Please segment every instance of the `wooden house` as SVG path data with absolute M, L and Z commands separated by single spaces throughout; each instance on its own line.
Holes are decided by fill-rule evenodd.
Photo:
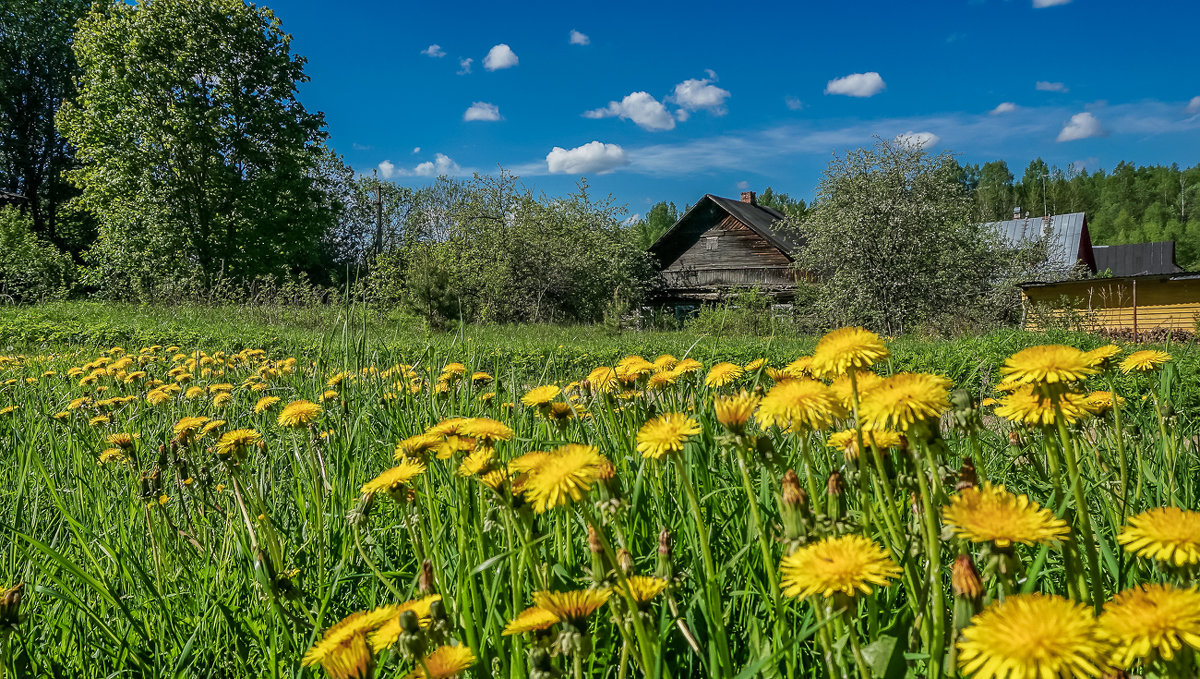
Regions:
M 1023 284 L 1024 327 L 1032 331 L 1051 321 L 1067 324 L 1091 331 L 1108 330 L 1132 331 L 1134 335 L 1159 330 L 1195 332 L 1200 318 L 1200 273 L 1174 273 L 1086 279 L 1046 283 L 1036 282 Z
M 755 191 L 744 191 L 739 201 L 706 194 L 648 249 L 660 266 L 662 282 L 655 301 L 668 306 L 685 307 L 719 300 L 732 291 L 756 286 L 778 302 L 790 302 L 795 296 L 797 276 L 792 264 L 795 245 L 789 237 L 777 228 L 784 215 L 778 211 L 757 203 Z

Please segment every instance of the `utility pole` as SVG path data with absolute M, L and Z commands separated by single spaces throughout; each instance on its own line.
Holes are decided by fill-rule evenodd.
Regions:
M 383 214 L 382 191 L 381 184 L 377 176 L 377 171 L 372 171 L 375 176 L 376 204 L 376 214 L 377 220 L 375 238 L 375 252 L 378 256 L 382 252 L 383 240 Z

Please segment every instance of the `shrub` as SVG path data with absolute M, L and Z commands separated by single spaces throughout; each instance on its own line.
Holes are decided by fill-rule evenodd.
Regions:
M 0 294 L 7 300 L 20 303 L 26 303 L 65 298 L 73 287 L 75 276 L 75 266 L 70 257 L 52 245 L 40 241 L 31 231 L 31 220 L 13 207 L 0 208 Z

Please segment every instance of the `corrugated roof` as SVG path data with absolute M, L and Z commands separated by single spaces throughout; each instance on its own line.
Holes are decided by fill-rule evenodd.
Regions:
M 1029 244 L 1048 235 L 1048 256 L 1050 265 L 1067 269 L 1073 268 L 1078 262 L 1085 231 L 1085 214 L 1081 212 L 1067 214 L 1010 220 L 988 223 L 984 226 L 992 227 L 1010 246 L 1017 247 Z
M 1097 271 L 1110 271 L 1112 276 L 1131 276 L 1178 273 L 1184 270 L 1175 263 L 1175 241 L 1158 242 L 1102 246 L 1092 246 L 1096 261 Z

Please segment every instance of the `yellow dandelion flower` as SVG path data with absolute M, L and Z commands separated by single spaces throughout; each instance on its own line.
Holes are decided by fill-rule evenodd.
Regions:
M 892 430 L 904 432 L 918 422 L 937 417 L 950 406 L 947 390 L 951 383 L 948 379 L 935 375 L 920 373 L 899 373 L 884 379 L 881 383 L 864 394 L 860 403 L 860 416 L 864 427 L 876 430 Z
M 537 606 L 531 606 L 521 612 L 508 623 L 502 632 L 502 636 L 509 636 L 547 629 L 560 621 L 559 617 L 553 613 Z
M 679 362 L 677 358 L 669 354 L 664 354 L 657 357 L 652 363 L 652 364 L 656 370 L 661 371 L 671 370 L 677 366 Z
M 622 582 L 617 585 L 616 590 L 623 592 L 628 592 L 639 606 L 646 604 L 664 591 L 669 584 L 667 580 L 662 578 L 638 575 L 633 575 L 626 578 L 628 589 Z
M 440 436 L 427 433 L 422 433 L 407 438 L 399 442 L 394 451 L 394 459 L 415 458 L 426 458 L 429 452 L 435 450 L 444 443 L 444 439 Z
M 210 421 L 211 418 L 199 416 L 189 416 L 181 418 L 174 426 L 173 429 L 174 434 L 178 435 L 187 433 L 191 433 L 198 429 Z
M 1116 539 L 1128 551 L 1144 558 L 1150 558 L 1180 567 L 1200 564 L 1200 513 L 1175 507 L 1159 507 L 1130 518 Z
M 523 485 L 523 491 L 526 498 L 533 506 L 535 512 L 541 513 L 566 503 L 570 500 L 579 501 L 597 480 L 604 467 L 605 458 L 601 456 L 596 447 L 579 444 L 569 444 L 556 450 L 551 458 L 528 472 L 528 476 Z
M 422 627 L 428 627 L 430 620 L 430 611 L 432 603 L 443 600 L 440 594 L 432 594 L 421 599 L 409 601 L 401 604 L 389 607 L 394 613 L 387 621 L 382 624 L 369 636 L 369 641 L 374 652 L 379 653 L 396 643 L 403 631 L 400 619 L 400 614 L 406 611 L 412 611 L 416 617 L 418 625 Z
M 324 402 L 338 399 L 339 393 L 335 390 L 325 390 L 321 395 L 319 401 Z
M 902 572 L 891 559 L 884 548 L 862 535 L 846 535 L 839 537 L 830 537 L 802 546 L 781 560 L 781 584 L 785 595 L 802 598 L 818 595 L 828 598 L 837 593 L 854 597 L 857 593 L 870 594 L 873 586 L 885 587 Z
M 226 424 L 226 420 L 213 420 L 205 424 L 201 429 L 201 435 L 207 434 L 218 428 L 223 426 Z
M 255 414 L 260 414 L 269 410 L 280 402 L 281 398 L 274 396 L 264 396 L 257 400 L 253 409 Z
M 556 385 L 544 385 L 535 387 L 527 392 L 520 400 L 522 404 L 528 407 L 541 407 L 547 405 L 557 397 L 562 390 Z
M 459 417 L 453 417 L 441 421 L 428 429 L 425 433 L 431 435 L 441 437 L 460 433 L 460 427 L 465 423 L 469 421 L 469 418 Z
M 126 457 L 121 448 L 110 448 L 103 451 L 100 455 L 98 461 L 101 466 L 112 462 L 122 462 L 126 460 Z
M 1094 409 L 1086 396 L 1070 392 L 1066 392 L 1052 396 L 1040 394 L 1032 385 L 1023 385 L 999 400 L 1000 405 L 993 410 L 995 415 L 1017 422 L 1038 426 L 1048 426 L 1055 423 L 1059 411 L 1068 425 L 1093 414 Z
M 486 441 L 500 440 L 505 441 L 511 440 L 515 432 L 505 424 L 490 418 L 471 418 L 459 426 L 459 433 L 469 437 Z
M 751 361 L 744 366 L 743 367 L 744 371 L 748 373 L 757 371 L 768 364 L 768 358 L 759 358 Z
M 203 387 L 193 386 L 187 389 L 184 394 L 185 399 L 192 399 L 204 396 L 206 395 L 206 391 Z
M 457 471 L 458 475 L 465 477 L 476 476 L 488 469 L 495 458 L 495 454 L 494 449 L 486 446 L 478 449 L 466 457 L 460 465 Z
M 226 406 L 231 402 L 233 398 L 232 394 L 225 392 L 220 392 L 214 396 L 212 402 L 214 407 L 219 408 Z
M 302 665 L 310 667 L 320 664 L 333 679 L 359 679 L 368 676 L 373 660 L 366 639 L 366 635 L 380 626 L 392 615 L 394 607 L 387 606 L 367 612 L 356 612 L 345 618 L 327 630 L 320 641 L 306 652 L 302 660 Z
M 170 392 L 157 387 L 146 394 L 146 401 L 153 406 L 159 405 L 173 398 Z
M 119 432 L 107 436 L 106 441 L 110 444 L 125 449 L 132 448 L 136 439 L 141 436 L 135 433 Z
M 819 377 L 832 378 L 852 370 L 865 371 L 876 362 L 889 356 L 889 350 L 877 334 L 860 327 L 845 327 L 830 332 L 819 341 L 813 353 L 809 369 L 812 374 Z
M 845 409 L 849 411 L 853 406 L 853 386 L 849 374 L 845 373 L 833 380 L 830 386 Z M 860 399 L 866 393 L 883 382 L 884 378 L 873 372 L 856 372 L 854 377 Z
M 718 423 L 733 432 L 740 433 L 744 430 L 748 421 L 758 406 L 760 401 L 758 396 L 750 393 L 743 389 L 738 394 L 729 396 L 717 396 L 714 400 L 714 408 Z
M 477 385 L 485 384 L 493 381 L 493 377 L 489 373 L 480 371 L 472 374 L 472 382 Z
M 561 592 L 551 591 L 540 591 L 533 594 L 534 605 L 556 616 L 561 620 L 578 623 L 590 616 L 608 601 L 612 593 L 610 589 L 588 589 Z
M 787 364 L 782 370 L 789 375 L 796 378 L 811 376 L 811 370 L 812 356 L 802 356 Z
M 500 467 L 487 472 L 479 476 L 479 480 L 485 485 L 493 490 L 498 490 L 508 481 L 510 477 L 508 469 L 504 467 Z
M 1167 352 L 1155 350 L 1141 350 L 1131 354 L 1120 363 L 1119 367 L 1122 372 L 1126 374 L 1133 372 L 1147 372 L 1155 370 L 1161 365 L 1171 360 L 1171 356 Z
M 221 436 L 216 445 L 218 455 L 239 455 L 245 452 L 249 447 L 258 444 L 262 439 L 262 434 L 252 429 L 239 429 L 226 432 Z
M 519 473 L 527 473 L 536 470 L 554 458 L 554 454 L 542 451 L 532 451 L 512 459 L 507 466 L 513 471 Z
M 419 461 L 405 458 L 399 464 L 392 468 L 383 472 L 373 479 L 362 486 L 361 491 L 362 495 L 372 495 L 379 492 L 390 492 L 398 490 L 402 486 L 407 485 L 416 477 L 426 470 L 425 464 Z
M 994 603 L 971 619 L 970 625 L 963 630 L 958 644 L 960 669 L 968 676 L 979 679 L 1047 679 L 1061 677 L 1096 677 L 1100 675 L 1104 646 L 1098 638 L 1097 624 L 1088 607 L 1061 597 L 1041 594 L 1009 595 L 1005 601 Z
M 339 372 L 331 376 L 327 381 L 326 386 L 331 387 L 338 387 L 350 374 L 346 372 Z
M 1086 353 L 1074 347 L 1062 345 L 1041 345 L 1024 349 L 1009 357 L 1000 369 L 1000 373 L 1009 381 L 1030 384 L 1058 384 L 1080 381 L 1098 372 L 1091 359 Z
M 668 413 L 648 421 L 637 434 L 637 449 L 645 458 L 660 459 L 666 454 L 682 451 L 685 443 L 690 436 L 700 433 L 702 429 L 696 420 L 681 413 Z
M 465 436 L 453 435 L 449 435 L 435 447 L 437 459 L 448 459 L 458 452 L 473 451 L 476 447 L 478 442 L 474 439 Z
M 762 398 L 756 414 L 757 421 L 764 427 L 790 428 L 794 433 L 801 433 L 807 430 L 820 430 L 831 426 L 834 420 L 846 416 L 832 389 L 820 382 L 804 377 L 777 384 Z
M 847 429 L 831 434 L 826 441 L 826 446 L 832 449 L 843 451 L 847 459 L 857 459 L 859 455 L 857 430 Z M 873 444 L 882 451 L 891 448 L 903 448 L 905 439 L 899 433 L 887 430 L 877 431 L 865 428 L 862 433 L 864 445 L 869 446 Z
M 619 383 L 615 369 L 605 366 L 601 366 L 594 369 L 590 372 L 585 380 L 593 391 L 600 393 L 610 393 L 617 389 Z
M 1105 366 L 1117 355 L 1121 352 L 1121 348 L 1113 343 L 1084 352 L 1091 367 L 1102 368 Z
M 1114 408 L 1114 405 L 1119 406 L 1124 404 L 1125 399 L 1117 395 L 1110 391 L 1092 391 L 1085 395 L 1084 399 L 1089 410 L 1096 415 L 1101 415 L 1110 411 Z
M 652 373 L 647 383 L 647 388 L 656 391 L 660 391 L 668 388 L 674 385 L 678 376 L 672 371 L 660 371 Z
M 723 386 L 730 383 L 740 377 L 744 372 L 742 367 L 732 363 L 726 362 L 721 362 L 712 366 L 704 380 L 705 385 L 709 387 L 716 388 Z
M 290 403 L 282 409 L 277 419 L 277 423 L 282 426 L 296 428 L 302 428 L 314 421 L 319 417 L 322 411 L 322 407 L 308 400 L 298 400 Z
M 461 377 L 465 375 L 467 371 L 463 363 L 449 363 L 442 369 L 441 374 L 457 377 Z
M 472 650 L 464 646 L 441 646 L 424 658 L 417 668 L 405 675 L 403 679 L 447 679 L 457 676 L 475 664 L 477 659 Z
M 69 411 L 60 411 L 53 414 L 54 419 L 63 420 L 69 418 L 71 414 Z
M 696 360 L 691 358 L 685 358 L 678 362 L 674 368 L 674 371 L 680 375 L 689 374 L 697 372 L 703 368 L 703 364 Z
M 1138 661 L 1149 662 L 1159 658 L 1170 662 L 1184 645 L 1200 651 L 1200 590 L 1194 587 L 1184 589 L 1165 584 L 1145 584 L 1116 594 L 1105 606 L 1099 618 L 1099 635 L 1113 646 L 1109 661 L 1119 668 L 1128 669 Z
M 615 369 L 618 379 L 624 382 L 632 381 L 642 376 L 650 374 L 655 368 L 654 364 L 637 355 L 632 355 L 621 359 L 617 364 Z
M 1000 547 L 1007 547 L 1014 543 L 1031 544 L 1052 542 L 1066 537 L 1070 533 L 1067 523 L 1024 495 L 1016 495 L 1006 490 L 1003 485 L 993 486 L 986 481 L 981 487 L 966 488 L 950 498 L 950 503 L 942 509 L 943 523 L 954 531 L 957 537 L 975 542 L 990 542 Z

